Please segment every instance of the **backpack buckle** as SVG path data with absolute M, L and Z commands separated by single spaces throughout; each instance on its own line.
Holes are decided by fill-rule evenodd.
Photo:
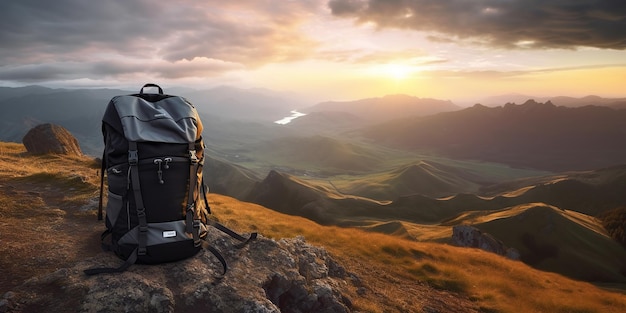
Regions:
M 189 156 L 192 163 L 198 163 L 199 160 L 198 159 L 196 154 L 196 150 L 189 150 Z
M 138 161 L 138 151 L 136 150 L 129 150 L 128 153 L 128 161 L 130 165 L 137 165 Z

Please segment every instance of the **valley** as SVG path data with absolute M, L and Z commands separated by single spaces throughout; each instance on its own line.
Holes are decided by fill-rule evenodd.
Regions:
M 212 192 L 260 205 L 280 213 L 306 218 L 319 224 L 392 235 L 400 240 L 452 244 L 452 228 L 457 225 L 471 225 L 519 251 L 521 261 L 538 269 L 562 274 L 575 279 L 626 290 L 626 251 L 623 243 L 613 238 L 603 225 L 611 222 L 601 218 L 626 205 L 626 147 L 622 144 L 626 138 L 626 110 L 600 106 L 608 100 L 569 107 L 531 101 L 494 107 L 476 106 L 461 109 L 445 101 L 397 96 L 346 102 L 330 102 L 308 107 L 272 95 L 222 88 L 214 91 L 190 93 L 203 121 L 207 156 L 205 163 L 205 180 Z M 19 141 L 17 132 L 37 122 L 56 122 L 70 129 L 80 141 L 85 153 L 98 156 L 101 137 L 97 113 L 107 104 L 101 97 L 121 91 L 81 92 L 54 90 L 55 96 L 76 104 L 76 97 L 89 98 L 90 107 L 71 105 L 74 117 L 39 114 L 45 106 L 46 90 L 38 90 L 25 96 L 0 96 L 0 106 L 20 105 L 12 116 L 3 116 L 10 131 L 1 131 L 2 141 Z M 294 109 L 307 113 L 285 124 L 273 123 Z M 368 109 L 358 112 L 359 105 Z

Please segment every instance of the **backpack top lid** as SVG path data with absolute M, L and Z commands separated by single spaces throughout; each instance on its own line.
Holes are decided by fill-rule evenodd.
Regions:
M 103 119 L 104 123 L 116 118 L 121 122 L 124 135 L 128 141 L 143 142 L 184 143 L 194 142 L 197 138 L 198 130 L 198 115 L 196 109 L 182 97 L 165 95 L 159 95 L 159 97 L 150 97 L 150 94 L 136 94 L 132 95 L 115 96 L 111 101 L 109 106 L 113 106 L 116 112 L 115 116 L 108 110 Z

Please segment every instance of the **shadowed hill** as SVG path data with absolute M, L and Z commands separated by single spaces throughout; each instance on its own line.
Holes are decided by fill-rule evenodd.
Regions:
M 391 221 L 389 222 L 385 222 L 375 223 L 371 225 L 359 227 L 359 228 L 367 231 L 376 232 L 392 235 L 396 237 L 407 239 L 414 239 L 409 233 L 403 223 L 399 221 Z
M 595 216 L 626 203 L 626 193 L 622 192 L 626 189 L 626 165 L 622 165 L 590 171 L 571 172 L 555 175 L 524 179 L 485 187 L 480 191 L 485 194 L 503 196 L 514 199 L 518 199 L 518 203 L 531 202 L 544 202 L 562 208 Z
M 527 203 L 540 202 L 561 208 L 591 215 L 596 215 L 626 203 L 626 165 L 593 171 L 565 174 L 525 180 L 508 184 L 502 184 L 492 189 L 492 196 L 481 196 L 471 193 L 460 193 L 442 198 L 431 197 L 417 193 L 400 196 L 392 201 L 377 201 L 367 197 L 350 194 L 343 187 L 340 192 L 334 188 L 299 179 L 294 176 L 274 171 L 269 174 L 245 199 L 285 213 L 304 216 L 324 224 L 342 225 L 364 218 L 388 220 L 396 219 L 416 223 L 439 223 L 447 221 L 466 211 L 489 211 Z M 511 190 L 504 187 L 510 186 Z
M 458 223 L 465 223 L 470 224 L 502 240 L 507 246 L 514 247 L 520 252 L 522 261 L 538 269 L 561 273 L 567 276 L 586 281 L 605 282 L 617 282 L 626 283 L 626 251 L 616 241 L 611 238 L 598 219 L 576 212 L 540 203 L 530 203 L 507 208 L 493 212 L 486 212 L 473 214 L 465 214 L 453 222 Z
M 529 101 L 521 105 L 508 104 L 503 107 L 490 108 L 479 105 L 459 111 L 442 113 L 431 116 L 402 119 L 362 129 L 362 135 L 384 144 L 405 149 L 422 150 L 433 150 L 453 158 L 472 159 L 499 162 L 515 166 L 557 171 L 570 170 L 581 170 L 605 167 L 623 163 L 626 158 L 626 146 L 622 144 L 626 139 L 626 110 L 616 110 L 605 107 L 588 106 L 577 108 L 558 107 L 550 103 L 540 103 Z
M 305 217 L 322 224 L 331 225 L 337 225 L 358 216 L 380 215 L 378 209 L 383 203 L 371 199 L 354 196 L 344 196 L 329 188 L 309 183 L 287 174 L 275 171 L 271 171 L 264 180 L 257 185 L 245 200 L 256 203 L 283 213 Z
M 368 196 L 378 199 L 394 199 L 398 197 L 414 194 L 420 194 L 432 197 L 439 197 L 453 195 L 457 193 L 477 191 L 480 186 L 477 182 L 481 178 L 453 167 L 448 166 L 432 161 L 420 161 L 415 163 L 404 166 L 384 174 L 384 176 L 375 181 L 375 186 L 362 182 L 353 184 L 353 187 L 347 190 L 348 193 Z
M 254 172 L 240 166 L 217 159 L 210 156 L 205 156 L 203 175 L 205 181 L 211 192 L 217 193 L 237 198 L 242 198 L 249 194 L 256 183 L 260 180 Z

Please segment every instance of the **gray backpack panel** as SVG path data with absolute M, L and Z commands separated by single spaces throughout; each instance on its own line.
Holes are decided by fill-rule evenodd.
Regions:
M 156 102 L 150 102 L 135 96 L 118 96 L 112 99 L 119 116 L 122 124 L 125 137 L 128 141 L 143 142 L 180 143 L 194 142 L 196 140 L 197 126 L 196 120 L 197 114 L 193 106 L 181 97 L 168 97 Z

